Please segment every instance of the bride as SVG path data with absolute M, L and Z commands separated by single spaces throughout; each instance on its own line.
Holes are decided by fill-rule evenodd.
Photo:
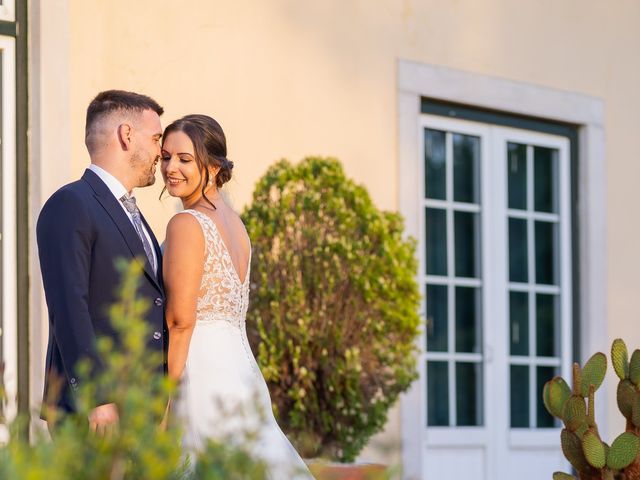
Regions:
M 252 453 L 267 464 L 269 476 L 273 480 L 313 478 L 303 461 L 278 426 L 273 415 L 267 386 L 250 349 L 245 330 L 245 319 L 248 303 L 251 250 L 250 241 L 240 217 L 226 204 L 219 190 L 231 178 L 233 163 L 226 158 L 226 140 L 220 125 L 213 119 L 204 115 L 188 115 L 170 124 L 164 131 L 161 169 L 166 189 L 171 196 L 180 198 L 185 210 L 174 216 L 168 224 L 163 262 L 163 275 L 167 294 L 166 315 L 169 331 L 168 364 L 169 376 L 180 383 L 179 393 L 172 409 L 185 428 L 183 442 L 186 451 L 202 451 L 208 439 L 243 441 L 241 433 L 248 429 L 257 433 L 250 447 Z

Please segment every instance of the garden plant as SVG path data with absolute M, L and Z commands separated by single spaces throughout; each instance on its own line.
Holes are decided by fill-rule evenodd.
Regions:
M 374 204 L 366 189 L 347 178 L 339 161 L 332 158 L 310 157 L 295 165 L 283 160 L 272 166 L 258 182 L 251 205 L 244 211 L 243 218 L 252 241 L 251 302 L 247 321 L 251 342 L 270 390 L 275 412 L 280 424 L 304 457 L 321 457 L 344 462 L 353 461 L 371 436 L 383 428 L 390 408 L 416 377 L 415 358 L 415 341 L 420 321 L 418 311 L 420 296 L 416 280 L 415 240 L 403 237 L 403 219 L 396 213 L 380 211 Z
M 614 370 L 619 379 L 617 390 L 617 403 L 620 411 L 626 420 L 626 429 L 609 445 L 603 441 L 598 430 L 594 412 L 594 402 L 595 392 L 603 382 L 607 368 L 607 357 L 602 353 L 595 353 L 581 369 L 576 362 L 573 366 L 573 378 L 571 387 L 560 377 L 555 377 L 545 384 L 543 392 L 544 404 L 549 413 L 563 421 L 564 427 L 561 433 L 561 447 L 565 456 L 575 470 L 580 480 L 640 480 L 640 350 L 635 350 L 629 359 L 627 347 L 621 339 L 615 339 L 611 349 L 611 359 Z M 553 475 L 554 480 L 576 479 L 576 476 L 556 471 Z
M 78 415 L 59 417 L 54 429 L 54 442 L 41 433 L 30 439 L 25 435 L 28 416 L 20 416 L 10 424 L 10 440 L 0 447 L 0 479 L 7 480 L 149 480 L 238 480 L 242 479 L 261 480 L 266 478 L 264 465 L 251 457 L 251 432 L 247 432 L 247 443 L 241 447 L 224 442 L 209 442 L 206 449 L 193 458 L 184 455 L 181 446 L 181 432 L 179 426 L 171 421 L 167 429 L 160 427 L 169 396 L 174 390 L 174 386 L 154 368 L 163 360 L 151 356 L 145 349 L 145 340 L 149 334 L 142 316 L 149 305 L 135 296 L 142 271 L 139 262 L 128 263 L 123 261 L 118 264 L 123 276 L 123 282 L 119 289 L 119 301 L 111 309 L 112 323 L 122 339 L 117 350 L 109 339 L 99 340 L 99 348 L 106 361 L 106 371 L 99 379 L 89 379 L 90 365 L 85 364 L 79 369 L 88 379 L 77 393 Z M 109 436 L 102 437 L 88 432 L 87 413 L 93 407 L 97 384 L 101 386 L 101 399 L 105 385 L 108 397 L 117 404 L 120 417 L 119 428 Z

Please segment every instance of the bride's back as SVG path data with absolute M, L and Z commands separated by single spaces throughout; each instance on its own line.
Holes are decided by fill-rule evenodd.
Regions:
M 202 209 L 183 211 L 194 216 L 201 226 L 204 237 L 204 268 L 197 305 L 197 323 L 219 320 L 226 320 L 243 327 L 248 304 L 249 282 L 251 253 L 250 242 L 240 217 L 227 206 L 219 205 L 214 212 Z
M 250 257 L 250 241 L 244 225 L 238 214 L 223 201 L 216 202 L 216 210 L 199 210 L 209 218 L 215 225 L 223 243 L 227 251 L 230 256 L 235 270 L 242 283 L 243 283 L 248 272 L 248 264 Z

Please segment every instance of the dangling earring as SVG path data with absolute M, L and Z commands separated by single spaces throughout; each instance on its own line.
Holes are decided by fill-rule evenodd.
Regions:
M 213 183 L 211 179 L 210 179 L 208 183 L 209 186 L 212 186 Z

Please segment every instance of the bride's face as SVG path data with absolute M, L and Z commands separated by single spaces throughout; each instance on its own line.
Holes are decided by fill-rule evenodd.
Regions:
M 192 142 L 188 135 L 181 131 L 173 131 L 164 140 L 161 155 L 161 171 L 166 188 L 170 195 L 184 199 L 201 194 L 203 177 L 195 157 L 194 147 Z

